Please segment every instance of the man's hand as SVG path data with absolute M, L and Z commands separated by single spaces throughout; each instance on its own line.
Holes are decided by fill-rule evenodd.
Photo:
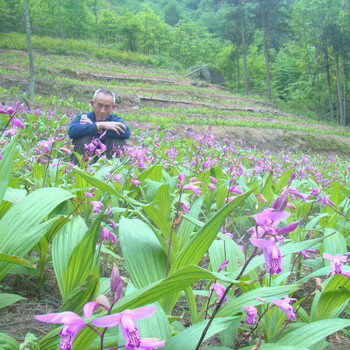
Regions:
M 92 122 L 90 119 L 85 116 L 82 116 L 80 119 L 80 124 L 91 124 Z
M 114 132 L 118 135 L 123 134 L 125 131 L 126 127 L 123 123 L 119 122 L 109 121 L 105 121 L 103 122 L 96 122 L 96 123 L 98 130 L 110 130 Z

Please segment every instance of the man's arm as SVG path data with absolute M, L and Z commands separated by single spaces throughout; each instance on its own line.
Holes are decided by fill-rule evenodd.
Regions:
M 96 122 L 96 125 L 98 130 L 106 130 L 106 135 L 112 137 L 120 139 L 128 139 L 130 136 L 130 130 L 129 128 L 120 117 L 116 116 L 114 116 L 110 119 L 112 120 L 108 120 L 100 122 Z
M 97 125 L 88 118 L 85 119 L 86 114 L 82 114 L 75 117 L 69 126 L 68 133 L 69 137 L 75 139 L 75 138 L 79 138 L 87 135 L 91 135 L 97 132 Z

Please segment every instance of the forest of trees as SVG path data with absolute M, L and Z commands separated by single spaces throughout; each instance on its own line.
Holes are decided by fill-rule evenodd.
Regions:
M 28 0 L 32 35 L 60 38 L 63 42 L 68 39 L 89 40 L 104 48 L 133 52 L 153 56 L 160 65 L 189 70 L 203 64 L 209 64 L 217 68 L 223 73 L 228 87 L 242 94 L 260 95 L 274 101 L 283 100 L 292 107 L 300 107 L 313 112 L 319 120 L 330 121 L 344 126 L 350 124 L 349 92 L 350 60 L 350 0 L 155 0 L 151 1 L 103 0 Z M 26 33 L 23 12 L 24 0 L 0 0 L 1 17 L 0 32 L 8 32 Z

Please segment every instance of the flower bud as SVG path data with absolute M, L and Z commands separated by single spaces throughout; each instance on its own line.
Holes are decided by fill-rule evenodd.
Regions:
M 255 196 L 258 200 L 264 203 L 267 203 L 267 199 L 261 194 L 260 193 L 256 193 Z
M 96 299 L 96 301 L 99 305 L 107 310 L 110 310 L 111 306 L 109 301 L 107 297 L 104 295 L 99 295 Z
M 315 278 L 316 285 L 316 289 L 320 291 L 321 293 L 322 291 L 322 280 L 319 278 Z
M 123 285 L 122 280 L 119 273 L 118 267 L 114 264 L 114 266 L 111 274 L 110 283 L 111 291 L 113 295 L 113 303 L 116 303 L 122 296 Z

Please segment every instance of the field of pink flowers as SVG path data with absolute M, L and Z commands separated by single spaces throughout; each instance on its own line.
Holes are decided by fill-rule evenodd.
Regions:
M 54 324 L 53 330 L 43 337 L 33 334 L 20 341 L 0 332 L 1 349 L 16 349 L 63 349 L 202 349 L 325 349 L 330 335 L 340 332 L 348 336 L 350 285 L 349 247 L 350 164 L 346 159 L 308 154 L 275 153 L 252 148 L 235 139 L 218 139 L 211 133 L 178 132 L 163 128 L 146 128 L 133 121 L 128 121 L 132 135 L 119 157 L 108 160 L 93 150 L 99 159 L 93 164 L 88 160 L 79 167 L 71 163 L 71 143 L 67 136 L 67 127 L 74 114 L 57 115 L 56 111 L 45 108 L 29 111 L 18 104 L 14 106 L 0 106 L 1 128 L 0 145 L 0 281 L 11 275 L 37 276 L 39 288 L 45 284 L 45 271 L 51 269 L 60 292 L 61 304 L 58 312 L 34 317 L 38 322 Z M 0 289 L 0 308 L 5 308 L 22 299 L 20 295 L 5 292 Z M 183 315 L 174 312 L 181 301 L 190 317 L 189 325 L 183 322 Z M 211 345 L 204 340 L 218 334 L 220 345 Z M 109 278 L 104 277 L 100 271 L 110 265 Z

